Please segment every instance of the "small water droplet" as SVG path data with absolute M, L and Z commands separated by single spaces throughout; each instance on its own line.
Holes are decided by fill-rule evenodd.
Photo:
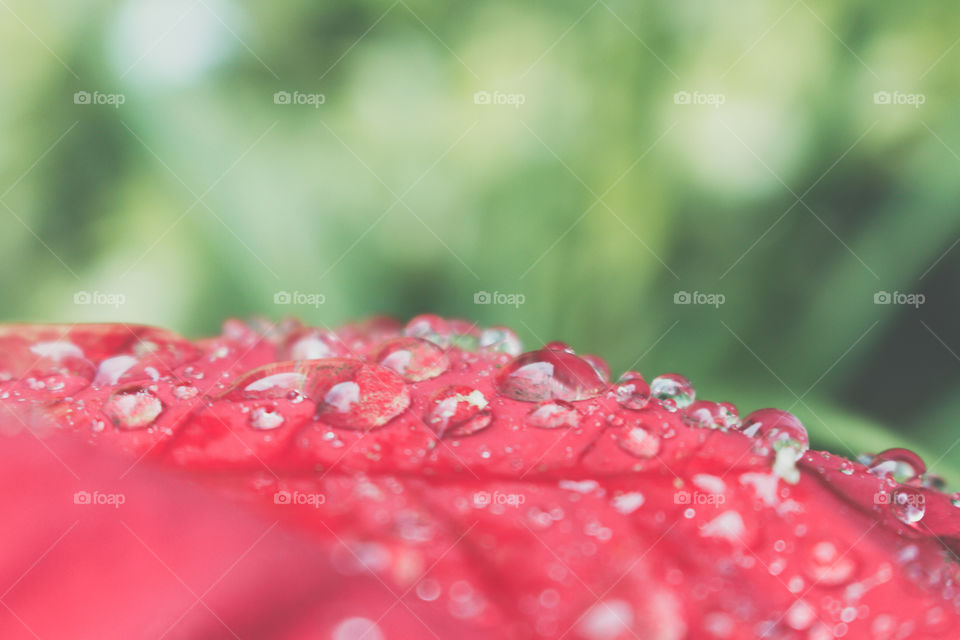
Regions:
M 493 327 L 485 330 L 481 333 L 479 340 L 479 347 L 486 350 L 506 353 L 511 356 L 515 357 L 522 353 L 522 344 L 518 336 L 510 329 L 503 327 Z
M 430 401 L 425 420 L 441 437 L 446 436 L 460 437 L 479 432 L 489 426 L 492 420 L 492 416 L 487 399 L 479 390 L 466 386 L 459 385 L 448 387 L 437 392 Z
M 683 409 L 689 406 L 695 399 L 695 389 L 688 379 L 679 374 L 668 373 L 654 378 L 650 385 L 651 393 L 653 397 L 662 400 L 669 400 L 673 402 L 677 408 Z
M 580 415 L 576 408 L 569 402 L 559 401 L 549 401 L 542 403 L 533 409 L 527 414 L 526 423 L 535 427 L 548 429 L 565 428 L 571 428 L 579 425 Z
M 645 408 L 649 401 L 651 393 L 650 387 L 638 372 L 626 372 L 620 379 L 614 390 L 615 396 L 619 405 L 630 410 L 641 410 Z
M 285 345 L 280 351 L 280 358 L 292 360 L 308 360 L 329 358 L 343 355 L 345 350 L 336 335 L 331 332 L 317 329 L 310 328 L 296 331 L 288 337 Z
M 520 355 L 505 366 L 497 375 L 497 386 L 500 393 L 513 399 L 528 402 L 540 402 L 551 400 L 577 401 L 594 397 L 603 391 L 605 383 L 589 363 L 573 354 L 562 350 L 545 348 Z
M 103 405 L 103 410 L 117 427 L 123 429 L 139 429 L 149 427 L 162 412 L 163 406 L 160 400 L 148 389 L 141 387 L 131 387 L 113 393 Z
M 727 429 L 739 425 L 739 417 L 734 407 L 728 403 L 720 403 L 708 401 L 697 401 L 690 404 L 685 411 L 687 422 L 698 427 L 714 429 Z
M 182 385 L 174 388 L 173 393 L 175 397 L 181 400 L 187 400 L 195 397 L 198 393 L 198 389 L 195 387 L 187 385 Z
M 898 487 L 891 495 L 889 500 L 891 509 L 894 515 L 900 522 L 910 525 L 914 525 L 922 519 L 926 512 L 925 496 L 922 492 L 911 487 Z
M 374 359 L 381 365 L 394 370 L 410 382 L 418 382 L 439 376 L 449 368 L 450 362 L 445 351 L 432 342 L 420 338 L 408 337 L 392 339 L 383 345 Z
M 748 415 L 743 422 L 742 430 L 746 435 L 759 438 L 776 449 L 785 446 L 793 446 L 804 452 L 809 448 L 809 438 L 806 430 L 801 421 L 791 413 L 777 409 L 767 408 L 755 411 Z

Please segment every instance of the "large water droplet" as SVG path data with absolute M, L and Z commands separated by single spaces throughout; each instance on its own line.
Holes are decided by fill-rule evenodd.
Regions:
M 869 472 L 879 477 L 892 477 L 896 482 L 906 483 L 926 473 L 926 467 L 919 455 L 910 450 L 902 448 L 893 448 L 881 452 L 874 456 L 869 467 Z
M 234 400 L 264 400 L 288 397 L 292 394 L 304 394 L 308 379 L 309 366 L 301 366 L 294 362 L 284 362 L 264 366 L 253 370 L 241 376 L 231 388 L 222 395 Z
M 608 383 L 610 379 L 610 368 L 606 361 L 598 355 L 586 354 L 579 357 L 591 364 L 591 365 L 600 377 L 605 383 Z
M 651 393 L 650 387 L 638 372 L 628 371 L 621 376 L 620 380 L 614 389 L 615 396 L 618 404 L 627 409 L 634 410 L 641 410 L 645 408 L 649 401 Z
M 676 407 L 682 409 L 688 407 L 695 399 L 695 389 L 688 379 L 679 374 L 668 373 L 654 378 L 650 385 L 651 392 L 652 396 L 658 399 L 672 401 Z
M 482 331 L 479 340 L 479 347 L 486 350 L 502 352 L 514 357 L 522 354 L 522 344 L 518 336 L 511 329 L 504 327 L 492 327 Z
M 131 387 L 113 393 L 103 405 L 103 410 L 117 427 L 123 429 L 139 429 L 149 427 L 162 412 L 163 406 L 160 400 L 148 389 L 141 387 Z
M 426 423 L 441 436 L 451 436 L 458 437 L 473 434 L 488 427 L 493 419 L 487 399 L 479 390 L 466 386 L 459 385 L 448 387 L 437 392 L 430 401 L 425 419 Z
M 574 405 L 563 401 L 549 401 L 541 404 L 530 411 L 526 418 L 526 423 L 535 427 L 548 429 L 565 428 L 571 428 L 579 425 L 580 415 Z
M 894 515 L 900 522 L 910 525 L 914 525 L 922 519 L 926 512 L 925 495 L 920 491 L 911 487 L 899 487 L 892 492 L 889 500 L 891 509 Z
M 337 427 L 366 431 L 384 425 L 404 412 L 410 405 L 410 392 L 402 378 L 391 370 L 384 367 L 349 360 L 329 359 L 318 361 L 309 375 L 307 384 L 308 396 L 318 402 L 317 416 L 323 421 Z
M 551 400 L 575 401 L 588 399 L 600 395 L 606 384 L 589 363 L 575 355 L 565 351 L 545 348 L 520 355 L 505 366 L 497 375 L 497 386 L 500 393 L 513 399 L 528 402 L 540 402 Z
M 436 377 L 443 373 L 449 368 L 450 362 L 446 352 L 435 344 L 424 339 L 409 337 L 390 340 L 381 347 L 375 359 L 379 364 L 395 371 L 411 382 L 418 382 Z

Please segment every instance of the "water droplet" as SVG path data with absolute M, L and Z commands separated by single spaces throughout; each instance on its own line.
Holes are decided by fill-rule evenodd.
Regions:
M 547 348 L 526 353 L 515 358 L 498 373 L 497 380 L 498 392 L 513 399 L 528 402 L 540 402 L 551 400 L 575 401 L 588 399 L 600 394 L 604 390 L 605 383 L 589 363 L 575 355 L 566 351 Z
M 280 359 L 299 360 L 308 360 L 329 358 L 344 355 L 345 349 L 337 336 L 331 332 L 312 328 L 306 328 L 294 332 L 287 338 L 286 343 L 279 353 Z
M 734 406 L 728 403 L 720 403 L 708 401 L 697 401 L 690 404 L 685 411 L 688 422 L 695 426 L 714 429 L 727 429 L 739 425 L 739 417 Z
M 487 399 L 479 390 L 466 386 L 459 385 L 448 387 L 437 392 L 430 401 L 425 419 L 426 423 L 440 435 L 457 437 L 469 435 L 480 431 L 489 426 L 492 420 L 492 416 Z
M 409 337 L 390 340 L 381 347 L 375 359 L 379 364 L 395 371 L 411 382 L 418 382 L 439 376 L 449 368 L 450 362 L 446 352 L 430 341 L 418 338 Z
M 926 472 L 926 467 L 919 455 L 909 449 L 899 448 L 893 448 L 880 452 L 874 456 L 869 468 L 870 473 L 881 478 L 889 476 L 898 482 L 905 483 L 921 476 Z
M 625 432 L 618 435 L 617 441 L 620 447 L 632 455 L 643 458 L 650 458 L 654 456 L 659 452 L 661 444 L 661 438 L 640 427 L 632 427 Z
M 94 379 L 93 383 L 99 385 L 112 385 L 116 384 L 120 377 L 138 362 L 137 359 L 129 355 L 120 355 L 105 359 L 100 364 Z
M 920 491 L 911 487 L 899 487 L 891 494 L 889 502 L 891 509 L 895 517 L 904 524 L 913 525 L 920 521 L 925 514 L 926 507 L 925 502 L 925 495 Z
M 614 390 L 615 396 L 619 405 L 630 410 L 641 410 L 645 408 L 649 401 L 651 393 L 650 387 L 638 372 L 626 372 L 620 379 Z
M 650 386 L 652 396 L 661 400 L 669 400 L 673 402 L 677 408 L 683 409 L 690 405 L 695 399 L 695 391 L 693 386 L 688 379 L 679 374 L 671 374 L 664 374 L 653 379 Z
M 404 380 L 391 369 L 353 359 L 331 358 L 319 360 L 296 361 L 277 363 L 256 369 L 242 376 L 233 387 L 219 396 L 235 400 L 272 400 L 285 399 L 295 402 L 302 401 L 304 396 L 316 402 L 318 418 L 332 426 L 365 431 L 382 426 L 405 411 L 410 403 L 410 393 Z
M 404 328 L 402 332 L 405 336 L 425 339 L 442 347 L 446 347 L 450 345 L 450 337 L 452 332 L 449 321 L 439 316 L 431 314 L 423 314 L 413 317 Z
M 249 418 L 250 425 L 254 428 L 260 430 L 270 430 L 275 429 L 283 425 L 284 421 L 284 416 L 274 407 L 269 406 L 265 407 L 259 407 L 255 409 L 250 413 Z
M 562 401 L 547 401 L 537 406 L 527 414 L 526 423 L 535 427 L 548 429 L 565 428 L 571 428 L 579 425 L 580 415 L 576 408 L 570 403 Z
M 797 417 L 788 412 L 771 408 L 756 410 L 748 415 L 743 422 L 742 430 L 747 436 L 758 437 L 776 449 L 785 446 L 794 446 L 805 452 L 809 447 L 809 439 L 806 429 Z
M 485 330 L 481 333 L 479 340 L 479 347 L 482 349 L 506 353 L 511 356 L 519 356 L 522 352 L 522 344 L 518 336 L 510 329 L 503 327 L 493 327 Z
M 570 354 L 574 354 L 575 352 L 572 347 L 568 344 L 564 342 L 560 341 L 552 341 L 544 345 L 543 349 L 558 351 L 562 351 Z
M 163 406 L 160 400 L 148 389 L 141 387 L 131 387 L 113 393 L 103 405 L 103 410 L 117 427 L 123 429 L 139 429 L 148 427 L 153 423 L 163 410 Z
M 956 507 L 960 508 L 960 492 L 956 492 L 952 494 L 951 495 L 951 504 L 955 507 Z

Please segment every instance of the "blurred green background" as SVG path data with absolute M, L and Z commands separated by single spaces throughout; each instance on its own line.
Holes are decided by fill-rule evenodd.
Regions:
M 769 404 L 791 409 L 807 423 L 816 444 L 846 454 L 914 444 L 935 471 L 956 480 L 959 343 L 957 277 L 960 260 L 960 136 L 956 10 L 947 3 L 723 3 L 541 2 L 428 3 L 416 0 L 270 4 L 224 0 L 140 0 L 70 3 L 1 0 L 0 5 L 0 277 L 3 321 L 130 321 L 168 326 L 193 337 L 215 332 L 224 316 L 291 315 L 329 326 L 378 312 L 408 318 L 427 311 L 513 326 L 529 346 L 556 338 L 607 358 L 616 374 L 632 366 L 649 376 L 676 369 L 691 377 L 703 397 L 732 400 L 745 412 Z M 280 291 L 323 295 L 323 305 L 274 305 Z M 474 304 L 480 291 L 524 296 L 523 304 Z M 879 292 L 889 292 L 890 305 L 874 302 Z

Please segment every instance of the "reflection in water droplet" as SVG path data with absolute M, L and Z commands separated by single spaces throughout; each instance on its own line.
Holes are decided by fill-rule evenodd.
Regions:
M 141 387 L 133 387 L 118 391 L 111 395 L 103 406 L 103 410 L 118 428 L 125 429 L 139 429 L 149 427 L 162 412 L 163 406 L 160 400 L 148 389 Z
M 669 373 L 654 378 L 650 385 L 651 393 L 653 397 L 662 400 L 671 400 L 677 408 L 683 409 L 690 405 L 695 399 L 695 389 L 688 379 L 681 375 Z
M 497 374 L 497 386 L 500 393 L 512 399 L 529 402 L 540 402 L 551 400 L 577 401 L 594 397 L 603 391 L 605 383 L 590 364 L 577 356 L 562 350 L 543 349 L 523 354 L 512 360 Z
M 563 428 L 571 428 L 579 425 L 580 415 L 576 408 L 571 404 L 563 401 L 547 401 L 537 406 L 527 414 L 526 423 L 535 427 L 548 429 Z
M 466 386 L 451 386 L 437 392 L 430 401 L 425 421 L 441 436 L 450 436 L 459 437 L 479 432 L 489 426 L 492 420 L 492 414 L 488 407 L 488 401 L 480 391 Z

